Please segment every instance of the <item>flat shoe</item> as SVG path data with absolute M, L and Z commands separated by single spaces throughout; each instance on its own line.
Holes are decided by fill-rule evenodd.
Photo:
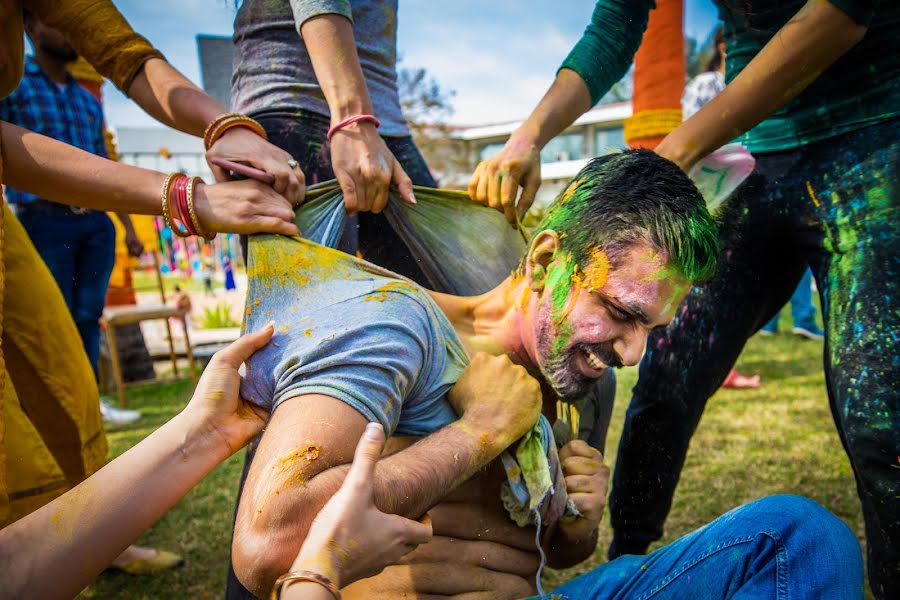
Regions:
M 132 575 L 150 575 L 155 574 L 181 566 L 185 562 L 183 557 L 174 553 L 163 550 L 156 550 L 156 554 L 150 558 L 138 559 L 120 565 L 112 564 L 109 568 L 119 570 Z

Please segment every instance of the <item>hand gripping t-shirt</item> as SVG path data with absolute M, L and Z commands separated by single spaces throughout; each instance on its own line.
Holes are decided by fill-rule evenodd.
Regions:
M 367 420 L 381 422 L 387 434 L 424 436 L 456 420 L 456 415 L 444 396 L 469 362 L 457 335 L 440 309 L 420 286 L 368 262 L 303 239 L 262 235 L 252 240 L 248 269 L 249 285 L 244 329 L 255 332 L 273 320 L 276 326 L 273 341 L 250 358 L 241 388 L 242 397 L 271 411 L 288 398 L 308 394 L 322 394 L 341 400 L 360 412 Z

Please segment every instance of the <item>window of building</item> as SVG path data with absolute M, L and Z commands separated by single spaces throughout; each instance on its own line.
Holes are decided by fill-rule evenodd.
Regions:
M 479 150 L 479 161 L 483 161 L 488 159 L 492 157 L 496 154 L 504 147 L 505 141 L 503 142 L 499 142 L 489 143 L 482 146 Z
M 598 156 L 605 154 L 615 150 L 624 149 L 626 146 L 623 129 L 620 126 L 615 128 L 596 129 L 595 134 L 595 151 Z
M 541 163 L 549 163 L 582 159 L 585 153 L 584 146 L 584 137 L 582 132 L 574 132 L 560 135 L 550 140 L 541 152 Z

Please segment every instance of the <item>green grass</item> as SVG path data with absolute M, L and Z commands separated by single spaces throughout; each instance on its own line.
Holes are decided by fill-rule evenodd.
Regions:
M 737 505 L 768 494 L 793 493 L 811 497 L 846 521 L 864 545 L 863 524 L 851 469 L 834 428 L 827 401 L 822 370 L 822 344 L 783 334 L 768 338 L 753 337 L 737 365 L 745 373 L 761 373 L 764 387 L 755 391 L 720 391 L 711 399 L 691 447 L 666 528 L 663 544 L 700 526 Z M 83 594 L 84 598 L 221 598 L 227 569 L 233 508 L 243 453 L 221 465 L 140 540 L 140 544 L 178 551 L 188 559 L 184 568 L 154 577 L 132 577 L 116 573 L 105 573 Z M 113 457 L 139 441 L 184 406 L 190 395 L 189 383 L 181 383 L 129 392 L 132 407 L 141 409 L 146 417 L 135 427 L 117 427 L 108 432 Z M 624 413 L 636 375 L 635 368 L 619 371 L 618 398 L 608 444 L 608 463 L 613 465 Z M 574 569 L 547 572 L 546 581 L 550 586 L 582 573 L 601 563 L 610 538 L 607 519 L 601 528 L 601 540 L 594 557 Z

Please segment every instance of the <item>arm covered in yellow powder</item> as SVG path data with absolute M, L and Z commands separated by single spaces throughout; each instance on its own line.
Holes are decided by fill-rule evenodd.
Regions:
M 346 476 L 353 449 L 366 427 L 366 419 L 348 404 L 321 394 L 309 394 L 288 399 L 278 406 L 256 452 L 241 498 L 236 521 L 232 554 L 235 571 L 242 583 L 255 594 L 265 598 L 277 577 L 288 570 L 321 507 L 335 494 Z M 537 421 L 542 401 L 539 384 L 505 356 L 495 357 L 477 354 L 448 396 L 461 418 L 409 447 L 379 461 L 374 474 L 374 504 L 384 512 L 417 519 L 459 485 L 500 454 Z
M 183 411 L 137 445 L 61 497 L 0 531 L 0 563 L 3 573 L 0 598 L 51 598 L 74 597 L 144 531 L 153 524 L 217 465 L 244 445 L 262 429 L 269 415 L 238 398 L 240 379 L 237 369 L 251 354 L 269 341 L 274 330 L 270 328 L 245 336 L 214 356 L 204 373 L 191 401 Z
M 712 151 L 752 128 L 801 92 L 835 61 L 863 39 L 868 28 L 857 23 L 843 11 L 826 0 L 809 0 L 801 10 L 784 25 L 743 70 L 723 91 L 665 138 L 656 149 L 657 153 L 673 161 L 686 171 Z

